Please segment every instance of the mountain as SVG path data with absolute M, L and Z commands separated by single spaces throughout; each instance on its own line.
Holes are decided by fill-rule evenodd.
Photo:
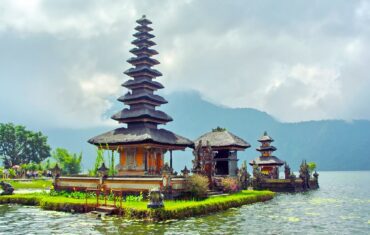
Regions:
M 339 120 L 329 120 L 292 123 L 281 123 L 267 113 L 248 108 L 241 108 L 235 109 L 217 106 L 205 101 L 196 92 L 181 92 L 163 96 L 170 102 L 160 108 L 173 117 L 174 121 L 163 127 L 193 140 L 205 133 L 218 126 L 225 128 L 249 142 L 253 146 L 243 152 L 239 152 L 239 159 L 249 161 L 260 154 L 255 150 L 259 145 L 257 140 L 265 130 L 275 139 L 274 145 L 278 150 L 274 153 L 279 158 L 288 162 L 293 169 L 297 170 L 300 163 L 303 159 L 316 162 L 319 170 L 370 170 L 370 155 L 368 149 L 370 145 L 370 121 L 361 120 L 350 122 Z M 84 156 L 83 165 L 85 169 L 90 168 L 95 160 L 95 148 L 86 142 L 89 138 L 109 130 L 111 128 L 91 128 L 93 129 L 77 130 L 59 129 L 42 131 L 49 136 L 49 141 L 52 147 L 65 147 L 75 152 L 82 151 Z M 174 152 L 174 165 L 176 170 L 180 170 L 186 165 L 191 168 L 192 155 L 191 150 Z M 122 108 L 121 103 L 115 102 L 112 113 Z

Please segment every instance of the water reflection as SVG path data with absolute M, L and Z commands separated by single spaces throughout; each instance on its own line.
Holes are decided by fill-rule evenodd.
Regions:
M 101 219 L 82 214 L 73 214 L 49 211 L 44 211 L 38 208 L 13 205 L 0 205 L 0 234 L 42 234 L 46 233 L 65 234 L 282 234 L 293 233 L 316 234 L 370 234 L 370 187 L 368 183 L 370 176 L 370 172 L 323 172 L 320 176 L 320 189 L 312 192 L 292 194 L 280 194 L 274 199 L 268 202 L 249 205 L 206 216 L 175 221 L 169 221 L 155 224 L 141 221 L 130 221 L 115 217 L 108 217 Z

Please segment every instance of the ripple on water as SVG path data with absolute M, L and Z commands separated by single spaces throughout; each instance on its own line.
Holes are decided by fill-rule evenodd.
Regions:
M 107 217 L 102 220 L 83 214 L 72 214 L 60 212 L 46 211 L 33 207 L 10 205 L 0 205 L 0 233 L 9 234 L 38 234 L 42 233 L 49 234 L 168 234 L 288 234 L 296 233 L 311 234 L 370 234 L 370 221 L 369 217 L 370 205 L 368 195 L 370 195 L 370 187 L 367 182 L 370 177 L 370 172 L 353 173 L 343 172 L 321 172 L 320 177 L 320 189 L 306 193 L 288 194 L 278 194 L 273 200 L 263 203 L 258 203 L 205 216 L 182 220 L 168 221 L 160 223 L 151 223 L 139 221 L 131 221 L 115 217 Z M 353 179 L 357 180 L 353 186 Z M 360 173 L 360 177 L 355 176 Z

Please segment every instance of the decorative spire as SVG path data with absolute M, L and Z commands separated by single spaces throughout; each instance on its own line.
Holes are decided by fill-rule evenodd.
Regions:
M 262 142 L 273 142 L 274 140 L 268 135 L 267 131 L 264 131 L 262 138 L 261 136 L 260 139 L 257 141 Z
M 267 157 L 271 156 L 272 153 L 277 150 L 276 147 L 270 145 L 273 140 L 270 136 L 269 137 L 266 130 L 263 135 L 258 141 L 261 142 L 261 146 L 255 150 L 261 152 L 262 156 L 263 157 Z
M 134 66 L 123 73 L 133 78 L 121 85 L 132 91 L 118 98 L 118 101 L 122 102 L 130 108 L 126 108 L 112 116 L 112 119 L 119 121 L 121 123 L 128 123 L 128 128 L 140 126 L 142 127 L 157 128 L 157 124 L 165 124 L 173 119 L 165 113 L 156 109 L 156 107 L 168 102 L 161 96 L 154 94 L 156 90 L 164 88 L 162 84 L 152 80 L 162 75 L 162 73 L 152 67 L 160 63 L 151 57 L 159 53 L 156 50 L 149 48 L 157 44 L 150 39 L 156 37 L 148 32 L 153 30 L 149 25 L 153 23 L 144 15 L 136 21 L 138 25 L 135 29 L 137 32 L 133 35 L 136 39 L 131 42 L 135 47 L 129 51 L 136 56 L 127 60 L 127 62 Z

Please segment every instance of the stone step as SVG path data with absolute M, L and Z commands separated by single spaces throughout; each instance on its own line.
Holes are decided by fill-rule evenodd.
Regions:
M 225 194 L 221 191 L 213 191 L 209 190 L 208 192 L 207 190 L 207 195 L 208 197 L 212 196 L 221 195 L 228 195 L 226 194 Z
M 105 213 L 106 215 L 110 215 L 114 213 L 117 209 L 116 207 L 108 206 L 100 206 L 95 209 L 96 212 Z
M 89 212 L 89 214 L 97 218 L 104 218 L 107 214 L 103 212 L 96 211 L 93 211 Z

